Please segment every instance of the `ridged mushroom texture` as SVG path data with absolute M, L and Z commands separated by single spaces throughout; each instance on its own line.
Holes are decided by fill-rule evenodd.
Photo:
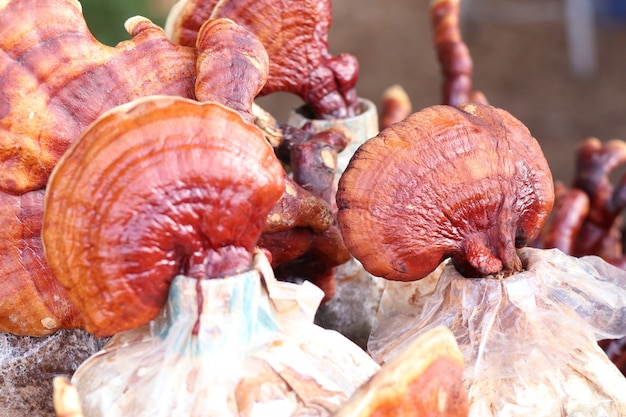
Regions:
M 0 111 L 0 191 L 16 194 L 43 188 L 52 169 L 62 155 L 83 130 L 103 112 L 117 105 L 148 95 L 170 95 L 194 98 L 196 50 L 171 43 L 162 29 L 145 18 L 139 16 L 128 19 L 125 26 L 132 38 L 113 47 L 102 44 L 94 38 L 87 26 L 78 0 L 7 0 L 0 3 Z
M 228 18 L 243 26 L 258 37 L 269 55 L 270 65 L 268 80 L 260 95 L 266 95 L 275 92 L 289 92 L 300 96 L 316 118 L 327 119 L 351 117 L 358 113 L 358 105 L 356 87 L 359 71 L 358 61 L 354 56 L 344 53 L 334 56 L 330 54 L 328 44 L 328 33 L 332 20 L 331 0 L 319 0 L 292 1 L 284 0 L 231 0 L 227 1 L 207 0 L 179 0 L 172 8 L 168 16 L 165 27 L 166 32 L 173 42 L 188 46 L 195 46 L 198 30 L 209 19 Z
M 486 105 L 469 104 L 457 107 L 440 105 L 426 108 L 385 129 L 358 149 L 340 180 L 337 194 L 338 220 L 346 246 L 371 274 L 389 279 L 406 281 L 420 279 L 430 273 L 446 258 L 450 258 L 458 270 L 468 278 L 519 272 L 523 267 L 516 250 L 537 236 L 552 208 L 554 201 L 553 181 L 548 165 L 539 145 L 525 126 L 506 111 Z
M 0 192 L 0 227 L 2 239 L 0 239 L 0 331 L 23 336 L 43 336 L 51 334 L 61 328 L 73 328 L 80 327 L 82 323 L 79 311 L 69 301 L 67 292 L 56 279 L 45 258 L 41 233 L 43 213 L 44 190 L 35 190 L 18 196 Z
M 46 194 L 43 233 L 47 259 L 60 282 L 68 289 L 71 299 L 83 313 L 87 330 L 99 336 L 108 335 L 146 323 L 157 314 L 167 296 L 170 282 L 176 275 L 181 274 L 201 280 L 228 276 L 251 268 L 254 248 L 263 230 L 269 212 L 284 192 L 283 168 L 259 129 L 245 122 L 240 114 L 218 103 L 202 103 L 175 97 L 152 97 L 137 100 L 106 113 L 97 120 L 66 153 L 53 172 Z

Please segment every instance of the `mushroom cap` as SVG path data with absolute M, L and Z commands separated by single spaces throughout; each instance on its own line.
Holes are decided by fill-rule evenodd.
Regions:
M 132 38 L 113 47 L 106 46 L 95 39 L 86 25 L 79 2 L 75 0 L 7 0 L 0 3 L 0 70 L 2 75 L 0 85 L 0 191 L 17 194 L 44 187 L 51 171 L 61 156 L 86 127 L 104 111 L 118 105 L 146 95 L 172 95 L 193 98 L 194 91 L 196 50 L 169 42 L 162 29 L 145 18 L 137 16 L 128 20 L 125 25 Z
M 216 277 L 210 273 L 235 265 L 243 267 L 239 260 L 252 259 L 252 252 L 263 230 L 267 215 L 284 191 L 283 168 L 259 129 L 245 122 L 239 113 L 217 103 L 202 103 L 175 97 L 151 97 L 134 101 L 104 114 L 71 147 L 53 171 L 46 194 L 43 233 L 46 256 L 59 281 L 68 289 L 72 300 L 83 312 L 86 329 L 100 337 L 146 323 L 156 315 L 166 298 L 171 281 L 179 272 L 200 279 Z
M 343 54 L 333 57 L 328 50 L 328 33 L 332 20 L 332 6 L 330 0 L 311 0 L 299 1 L 277 0 L 239 0 L 235 1 L 199 0 L 179 0 L 171 10 L 166 21 L 165 31 L 173 42 L 188 46 L 196 46 L 197 35 L 202 25 L 209 19 L 230 18 L 256 35 L 267 51 L 269 58 L 269 74 L 267 82 L 261 92 L 261 96 L 281 91 L 297 94 L 310 106 L 318 118 L 343 118 L 352 116 L 358 112 L 357 94 L 355 89 L 359 71 L 358 61 L 353 55 Z
M 1 232 L 0 245 L 0 331 L 25 336 L 42 336 L 51 334 L 61 328 L 81 327 L 80 313 L 69 301 L 67 292 L 56 279 L 45 258 L 41 234 L 43 215 L 44 190 L 36 190 L 18 196 L 0 192 L 0 228 Z
M 480 276 L 521 270 L 522 266 L 514 248 L 532 240 L 539 232 L 553 206 L 554 194 L 552 177 L 547 163 L 539 145 L 525 126 L 506 111 L 486 105 L 469 104 L 457 107 L 440 105 L 424 109 L 385 129 L 358 149 L 340 180 L 337 194 L 338 220 L 346 246 L 371 274 L 389 279 L 406 281 L 421 279 L 436 268 L 444 259 L 450 257 L 465 276 Z
M 197 46 L 199 53 L 197 61 L 196 98 L 200 101 L 216 101 L 239 112 L 249 124 L 254 122 L 253 107 L 254 100 L 268 80 L 269 60 L 266 50 L 256 36 L 230 19 L 221 18 L 207 21 L 200 29 L 197 40 Z

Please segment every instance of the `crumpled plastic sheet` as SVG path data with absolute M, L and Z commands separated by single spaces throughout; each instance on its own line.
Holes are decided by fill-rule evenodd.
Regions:
M 521 248 L 519 252 L 525 270 L 505 278 L 464 278 L 449 263 L 439 271 L 436 284 L 415 282 L 397 284 L 389 283 L 382 297 L 378 325 L 373 331 L 368 344 L 369 352 L 381 365 L 397 354 L 415 337 L 436 326 L 443 325 L 449 328 L 456 338 L 465 360 L 464 382 L 469 394 L 470 416 L 626 416 L 626 380 L 596 343 L 601 339 L 617 339 L 626 335 L 626 272 L 607 263 L 598 257 L 590 256 L 579 258 L 568 256 L 555 249 Z
M 52 401 L 52 381 L 55 376 L 71 376 L 81 363 L 100 349 L 105 344 L 105 339 L 99 339 L 79 329 L 62 329 L 51 335 L 41 337 L 19 336 L 8 333 L 0 333 L 0 417 L 55 417 Z
M 73 376 L 72 383 L 77 388 L 84 413 L 88 417 L 107 416 L 159 417 L 174 416 L 327 416 L 336 411 L 358 387 L 380 368 L 366 352 L 337 332 L 324 329 L 313 324 L 313 316 L 324 294 L 316 286 L 306 282 L 301 285 L 276 281 L 268 261 L 261 253 L 256 255 L 257 269 L 227 278 L 198 281 L 184 276 L 177 276 L 171 285 L 168 299 L 159 316 L 145 326 L 115 335 L 104 349 L 86 361 Z M 198 335 L 192 335 L 192 330 L 199 320 Z

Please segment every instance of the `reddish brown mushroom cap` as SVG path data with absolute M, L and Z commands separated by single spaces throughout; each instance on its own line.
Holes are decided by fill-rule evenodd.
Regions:
M 245 0 L 227 1 L 205 0 L 179 0 L 169 13 L 165 28 L 171 40 L 182 45 L 195 46 L 198 30 L 206 20 L 220 18 L 229 18 L 241 25 L 257 36 L 268 52 L 270 63 L 268 80 L 261 93 L 265 95 L 280 91 L 290 92 L 299 95 L 311 109 L 317 118 L 343 118 L 353 116 L 358 112 L 356 86 L 359 70 L 358 60 L 350 54 L 331 55 L 328 48 L 328 33 L 332 20 L 331 0 L 311 0 L 299 1 L 277 0 Z
M 171 281 L 179 272 L 200 279 L 224 276 L 246 270 L 251 264 L 253 250 L 263 230 L 267 215 L 284 191 L 283 169 L 260 130 L 244 121 L 238 113 L 217 103 L 199 103 L 179 98 L 155 97 L 137 100 L 100 117 L 68 151 L 53 172 L 46 195 L 43 236 L 47 258 L 60 282 L 69 289 L 71 298 L 84 313 L 87 330 L 98 335 L 110 334 L 145 323 L 155 316 L 165 299 Z
M 44 190 L 37 190 L 18 196 L 0 192 L 0 228 L 1 232 L 0 247 L 0 331 L 19 335 L 42 336 L 50 334 L 61 328 L 81 327 L 80 313 L 70 302 L 66 291 L 56 279 L 50 267 L 45 259 L 41 233 L 43 214 Z
M 114 47 L 103 45 L 92 36 L 81 13 L 80 2 L 73 0 L 9 0 L 0 3 L 0 96 L 0 190 L 16 194 L 44 187 L 51 171 L 60 157 L 85 128 L 104 111 L 139 97 L 156 94 L 181 96 L 193 98 L 194 89 L 196 50 L 191 48 L 175 45 L 167 39 L 163 30 L 145 18 L 135 17 L 127 21 L 126 28 L 133 38 Z
M 337 196 L 339 224 L 347 247 L 370 273 L 394 280 L 415 280 L 423 277 L 436 268 L 443 259 L 449 256 L 466 276 L 481 276 L 519 270 L 523 267 L 514 247 L 527 243 L 537 235 L 553 205 L 554 194 L 551 174 L 540 147 L 524 125 L 505 111 L 488 106 L 471 104 L 459 107 L 433 106 L 416 113 L 384 130 L 359 148 L 340 180 Z
M 254 123 L 253 106 L 253 101 L 262 89 L 268 79 L 269 64 L 268 55 L 258 38 L 246 29 L 228 18 L 208 20 L 201 28 L 196 42 L 199 53 L 197 62 L 196 97 L 199 101 L 211 101 L 218 102 L 237 111 L 250 123 Z

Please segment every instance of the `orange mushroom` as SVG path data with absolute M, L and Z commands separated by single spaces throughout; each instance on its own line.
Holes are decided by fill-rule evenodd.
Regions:
M 252 252 L 263 230 L 267 215 L 284 191 L 283 169 L 260 130 L 244 121 L 238 113 L 217 103 L 199 103 L 179 98 L 153 97 L 139 100 L 117 108 L 99 118 L 67 152 L 53 173 L 46 194 L 43 234 L 47 259 L 60 282 L 68 289 L 71 300 L 83 313 L 86 329 L 99 336 L 108 335 L 146 323 L 156 315 L 165 300 L 171 280 L 180 273 L 200 280 L 226 276 L 251 267 Z
M 229 1 L 203 0 L 179 0 L 168 15 L 165 30 L 173 41 L 182 45 L 195 46 L 198 29 L 209 19 L 230 18 L 256 35 L 267 50 L 270 61 L 269 78 L 260 95 L 265 95 L 280 91 L 290 92 L 299 95 L 309 107 L 315 117 L 325 119 L 350 117 L 358 113 L 358 103 L 356 89 L 359 68 L 357 59 L 350 54 L 331 55 L 328 49 L 328 32 L 332 19 L 331 0 L 288 1 L 284 0 L 233 0 Z
M 480 277 L 492 274 L 505 274 L 522 270 L 522 263 L 515 249 L 536 238 L 552 208 L 554 197 L 552 178 L 548 165 L 538 144 L 524 125 L 505 111 L 487 105 L 469 104 L 457 108 L 449 106 L 433 106 L 420 111 L 384 130 L 359 148 L 341 178 L 337 195 L 338 221 L 347 247 L 371 274 L 395 280 L 417 280 L 431 272 L 448 256 L 465 277 Z
M 0 331 L 19 335 L 42 336 L 52 334 L 60 328 L 71 328 L 80 327 L 82 322 L 79 311 L 69 301 L 66 290 L 59 284 L 44 257 L 42 240 L 40 235 L 43 212 L 44 190 L 36 190 L 17 196 L 0 192 L 0 228 L 2 235 L 0 242 Z
M 103 45 L 92 36 L 82 15 L 80 3 L 76 0 L 7 0 L 0 5 L 0 66 L 2 73 L 0 90 L 0 191 L 17 194 L 44 187 L 53 167 L 71 143 L 80 135 L 84 128 L 106 110 L 139 97 L 156 94 L 194 97 L 196 50 L 175 45 L 167 39 L 163 30 L 143 17 L 130 18 L 126 23 L 126 28 L 133 38 L 114 47 Z

